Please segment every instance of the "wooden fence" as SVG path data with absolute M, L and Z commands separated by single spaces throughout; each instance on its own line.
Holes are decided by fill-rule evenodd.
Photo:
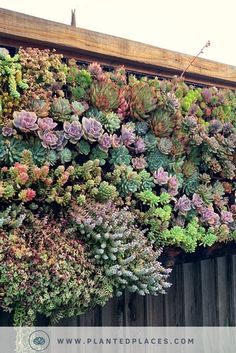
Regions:
M 170 280 L 172 284 L 166 295 L 140 297 L 126 292 L 122 297 L 112 299 L 104 308 L 97 308 L 90 312 L 79 317 L 61 320 L 57 325 L 74 326 L 121 326 L 125 325 L 138 326 L 236 326 L 236 245 L 230 244 L 225 247 L 225 251 L 221 249 L 212 258 L 209 251 L 204 249 L 195 254 L 192 258 L 181 253 L 181 262 L 174 267 Z M 83 62 L 99 61 L 102 65 L 115 66 L 124 64 L 128 70 L 135 72 L 154 75 L 161 77 L 171 77 L 175 74 L 180 74 L 187 66 L 192 59 L 191 56 L 124 39 L 79 28 L 72 27 L 3 9 L 0 9 L 0 46 L 9 46 L 17 48 L 21 46 L 35 46 L 43 48 L 55 48 L 68 57 L 74 57 Z M 236 67 L 198 58 L 185 75 L 186 81 L 198 84 L 204 84 L 236 89 Z M 0 326 L 7 326 L 12 324 L 12 316 L 6 313 L 0 312 Z M 167 252 L 163 262 L 172 265 L 179 259 L 170 257 Z M 48 321 L 44 318 L 39 318 L 37 325 L 47 325 Z
M 152 296 L 143 297 L 128 293 L 125 293 L 122 297 L 114 298 L 107 303 L 105 307 L 98 307 L 92 311 L 78 317 L 63 319 L 56 325 L 63 326 L 173 326 L 236 326 L 236 254 L 204 260 L 193 263 L 188 263 L 176 265 L 173 270 L 171 277 L 172 287 L 168 289 L 166 295 Z M 6 313 L 0 312 L 0 326 L 7 326 L 12 324 L 12 316 Z M 48 320 L 44 318 L 39 318 L 37 324 L 40 325 L 48 325 Z

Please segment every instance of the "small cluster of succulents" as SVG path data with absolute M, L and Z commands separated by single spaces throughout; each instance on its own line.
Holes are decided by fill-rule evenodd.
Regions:
M 158 260 L 162 247 L 170 245 L 180 247 L 187 252 L 194 252 L 197 246 L 210 246 L 216 243 L 236 240 L 236 207 L 235 202 L 236 174 L 236 95 L 234 91 L 189 86 L 181 79 L 165 80 L 141 78 L 126 74 L 123 67 L 116 68 L 113 72 L 105 72 L 97 62 L 81 67 L 72 59 L 65 64 L 61 55 L 52 51 L 33 48 L 21 48 L 13 58 L 4 48 L 0 50 L 0 282 L 0 307 L 8 311 L 13 311 L 16 325 L 32 325 L 38 312 L 50 316 L 52 321 L 61 317 L 79 314 L 98 304 L 104 305 L 108 299 L 126 289 L 141 295 L 163 293 L 169 285 L 168 280 L 169 270 L 165 269 Z

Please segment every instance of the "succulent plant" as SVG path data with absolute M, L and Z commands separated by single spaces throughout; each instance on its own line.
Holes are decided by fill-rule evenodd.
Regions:
M 118 196 L 118 193 L 115 186 L 108 183 L 109 182 L 104 181 L 103 180 L 97 189 L 97 191 L 95 195 L 97 200 L 100 202 L 105 202 L 113 200 Z
M 100 139 L 99 141 L 99 145 L 100 149 L 104 151 L 104 152 L 108 152 L 109 148 L 111 148 L 112 144 L 112 135 L 111 137 L 108 133 L 104 133 Z
M 147 133 L 143 139 L 144 143 L 146 147 L 147 152 L 155 150 L 157 145 L 157 138 L 151 133 Z
M 33 112 L 28 112 L 23 110 L 23 111 L 18 112 L 14 112 L 13 117 L 13 123 L 15 127 L 20 129 L 21 131 L 26 132 L 34 131 L 38 129 L 37 121 L 37 117 L 35 113 Z
M 91 149 L 90 144 L 86 141 L 82 139 L 81 139 L 79 143 L 77 144 L 77 148 L 79 152 L 80 153 L 87 156 L 89 154 Z
M 83 131 L 81 123 L 78 121 L 75 120 L 70 123 L 66 121 L 63 123 L 63 127 L 65 134 L 64 134 L 66 139 L 67 138 L 71 143 L 75 144 L 81 139 L 83 135 Z
M 103 129 L 101 123 L 97 121 L 97 120 L 93 118 L 89 118 L 83 117 L 82 121 L 82 125 L 84 134 L 84 138 L 85 138 L 91 142 L 93 142 L 98 141 L 101 137 L 103 133 Z
M 123 125 L 122 124 L 121 133 L 121 140 L 123 144 L 127 147 L 128 147 L 133 144 L 134 144 L 135 140 L 135 136 L 134 129 L 133 127 L 127 124 Z
M 120 128 L 121 120 L 119 116 L 115 113 L 113 112 L 109 112 L 107 113 L 103 113 L 97 118 L 103 126 L 109 133 L 113 133 Z
M 92 104 L 98 109 L 102 111 L 107 112 L 114 110 L 115 110 L 119 107 L 120 99 L 120 93 L 119 89 L 115 83 L 110 81 L 97 81 L 99 82 L 94 82 L 91 86 L 91 94 L 90 96 Z
M 71 109 L 74 115 L 78 116 L 82 116 L 82 115 L 85 111 L 89 109 L 89 106 L 86 101 L 82 102 L 77 101 L 73 101 L 71 104 Z
M 37 125 L 38 123 L 38 128 L 43 131 L 48 130 L 52 130 L 59 124 L 55 123 L 53 119 L 48 117 L 44 117 L 46 118 L 38 118 Z
M 166 185 L 168 182 L 170 177 L 169 176 L 167 171 L 166 173 L 162 167 L 161 167 L 156 171 L 154 172 L 153 176 L 155 184 L 160 185 Z
M 153 132 L 157 137 L 169 137 L 172 133 L 176 124 L 175 117 L 172 113 L 163 109 L 157 108 L 152 114 L 151 121 L 150 125 Z
M 164 293 L 165 289 L 169 287 L 169 283 L 166 282 L 170 271 L 163 268 L 157 259 L 161 251 L 154 251 L 144 235 L 144 232 L 135 226 L 135 217 L 126 209 L 120 210 L 116 209 L 113 204 L 109 203 L 107 205 L 91 204 L 87 205 L 85 211 L 80 208 L 75 209 L 72 213 L 72 217 L 78 225 L 78 230 L 84 234 L 84 237 L 90 245 L 91 256 L 94 256 L 98 264 L 102 265 L 107 276 L 113 279 L 117 295 L 126 288 L 132 292 L 136 292 L 141 295 L 150 294 L 156 295 L 161 292 Z M 84 218 L 84 212 L 87 212 L 87 219 Z
M 72 153 L 70 149 L 68 148 L 63 148 L 60 152 L 59 150 L 58 156 L 60 159 L 62 164 L 64 164 L 70 162 L 71 162 L 72 158 Z
M 111 151 L 111 157 L 109 161 L 111 164 L 118 165 L 129 165 L 131 161 L 131 155 L 130 155 L 128 150 L 125 146 L 121 146 L 121 147 L 116 148 L 112 150 Z
M 141 157 L 136 157 L 132 159 L 132 165 L 134 169 L 139 170 L 145 169 L 145 168 L 147 165 L 147 163 L 144 157 L 145 156 L 139 156 Z
M 62 122 L 70 120 L 70 115 L 72 111 L 71 108 L 69 101 L 70 100 L 68 100 L 64 98 L 60 97 L 58 98 L 54 98 L 52 102 L 51 109 L 51 113 L 54 119 L 54 120 L 58 121 L 62 121 Z
M 141 81 L 136 83 L 131 87 L 130 94 L 130 108 L 131 116 L 135 118 L 142 119 L 147 119 L 149 116 L 150 112 L 151 112 L 156 108 L 157 100 L 157 94 L 155 88 L 151 86 L 146 82 Z
M 171 153 L 172 147 L 173 147 L 171 139 L 167 138 L 160 138 L 160 140 L 158 142 L 158 148 L 160 151 L 162 153 L 167 155 Z
M 99 165 L 103 166 L 104 164 L 105 166 L 106 161 L 108 158 L 108 153 L 102 149 L 98 146 L 97 146 L 93 148 L 89 156 L 91 160 L 99 160 Z
M 66 144 L 66 140 L 63 132 L 59 131 L 53 131 L 49 130 L 41 131 L 39 129 L 38 134 L 41 140 L 42 145 L 44 148 L 57 149 L 59 150 L 64 148 Z
M 167 168 L 169 164 L 169 160 L 166 155 L 162 153 L 156 148 L 148 154 L 146 159 L 148 164 L 148 168 L 149 168 L 151 172 L 153 172 L 159 169 L 160 167 Z
M 149 126 L 147 122 L 145 121 L 138 121 L 135 126 L 135 130 L 137 134 L 137 135 L 144 136 L 145 136 L 149 129 Z

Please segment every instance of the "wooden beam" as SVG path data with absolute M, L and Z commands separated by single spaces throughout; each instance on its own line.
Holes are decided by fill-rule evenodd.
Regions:
M 180 74 L 187 66 L 191 60 L 192 56 L 129 40 L 84 29 L 80 28 L 76 28 L 66 25 L 23 14 L 0 8 L 0 44 L 13 43 L 17 46 L 24 45 L 38 46 L 59 49 L 58 51 L 80 58 L 86 61 L 98 60 L 99 62 L 115 66 L 121 64 L 123 64 L 130 69 L 138 72 L 154 74 L 170 77 L 176 74 Z M 187 80 L 204 84 L 218 85 L 223 87 L 236 88 L 236 67 L 204 59 L 198 58 L 190 68 L 188 73 L 185 76 Z
M 207 247 L 200 246 L 196 249 L 194 253 L 186 253 L 183 249 L 176 247 L 171 246 L 167 247 L 164 247 L 163 252 L 160 258 L 161 262 L 166 266 L 172 267 L 176 264 L 197 262 L 202 260 L 229 255 L 236 255 L 236 241 L 232 241 L 227 243 L 215 243 L 212 247 Z

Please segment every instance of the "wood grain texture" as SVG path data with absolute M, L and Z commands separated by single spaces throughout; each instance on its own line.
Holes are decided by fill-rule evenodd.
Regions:
M 0 8 L 0 44 L 8 41 L 20 45 L 43 45 L 51 48 L 55 47 L 74 55 L 76 53 L 81 59 L 91 61 L 96 59 L 103 63 L 107 62 L 111 64 L 116 65 L 124 63 L 128 67 L 146 72 L 159 73 L 163 72 L 168 76 L 181 73 L 188 65 L 192 58 L 192 56 L 125 39 L 92 31 L 80 28 L 76 28 L 55 22 L 46 20 Z M 198 58 L 190 68 L 185 78 L 191 78 L 196 81 L 226 84 L 231 87 L 236 87 L 236 67 L 204 59 Z

